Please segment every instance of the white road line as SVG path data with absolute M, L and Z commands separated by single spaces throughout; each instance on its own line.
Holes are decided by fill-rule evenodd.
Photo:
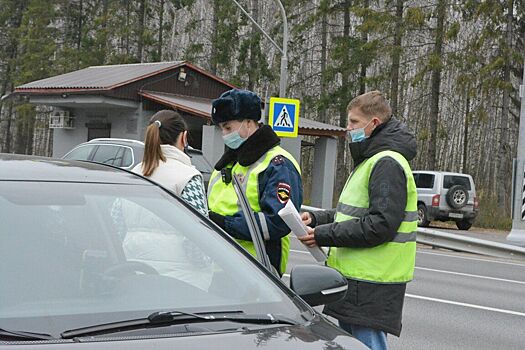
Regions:
M 433 269 L 429 268 L 419 267 L 416 266 L 415 269 L 446 274 L 448 274 L 468 277 L 484 279 L 503 282 L 522 284 L 525 284 L 525 281 L 512 280 L 486 276 L 458 272 L 443 270 Z M 290 251 L 296 253 L 305 254 L 309 255 L 310 253 L 306 251 L 295 250 L 291 249 Z
M 521 284 L 525 284 L 525 281 L 521 281 L 513 280 L 498 278 L 479 275 L 470 274 L 457 272 L 443 270 L 431 269 L 432 268 L 415 267 L 416 270 L 421 270 L 434 272 L 446 274 L 450 274 L 454 275 L 470 277 L 484 279 L 497 281 L 513 283 Z
M 484 259 L 478 258 L 455 255 L 439 253 L 422 251 L 423 250 L 419 250 L 418 249 L 417 254 L 423 254 L 441 256 L 450 257 L 460 259 L 479 261 L 483 262 L 492 263 L 496 263 L 516 266 L 525 267 L 525 264 L 514 263 L 501 261 Z
M 516 311 L 495 308 L 467 303 L 457 302 L 449 300 L 434 298 L 416 295 L 407 293 L 405 297 L 416 299 L 441 303 L 470 308 L 500 313 L 519 316 L 525 317 L 525 313 Z M 283 277 L 290 278 L 290 274 L 283 274 Z
M 447 300 L 422 296 L 410 294 L 406 293 L 406 297 L 423 300 L 441 303 L 459 306 L 489 311 L 501 313 L 525 317 L 525 313 L 510 310 L 502 309 L 495 308 L 472 304 L 458 302 Z
M 489 260 L 490 258 L 486 259 L 453 255 L 449 254 L 438 253 L 432 252 L 428 252 L 420 250 L 419 251 L 418 249 L 417 254 L 423 254 L 440 256 L 449 257 L 460 259 L 470 260 L 491 263 L 495 263 L 509 265 L 514 266 L 525 267 L 525 264 L 507 262 L 494 260 Z M 291 252 L 299 253 L 304 254 L 309 254 L 309 252 L 305 251 L 290 249 Z

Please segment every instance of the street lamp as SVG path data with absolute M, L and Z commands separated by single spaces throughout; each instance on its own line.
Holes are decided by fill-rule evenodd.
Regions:
M 237 0 L 232 0 L 237 6 L 250 20 L 262 33 L 273 45 L 281 54 L 280 80 L 279 89 L 279 97 L 285 97 L 287 84 L 287 73 L 288 59 L 287 55 L 288 45 L 288 27 L 286 14 L 284 6 L 280 0 L 275 0 L 279 6 L 283 20 L 283 41 L 282 48 L 277 44 L 251 16 L 239 3 Z

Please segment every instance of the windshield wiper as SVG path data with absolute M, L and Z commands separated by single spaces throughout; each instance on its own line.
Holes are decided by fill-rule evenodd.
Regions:
M 170 311 L 168 312 L 156 312 L 151 314 L 145 318 L 128 320 L 85 327 L 71 330 L 64 331 L 61 335 L 62 339 L 67 339 L 81 336 L 96 335 L 108 333 L 120 332 L 154 326 L 166 326 L 187 323 L 220 322 L 228 321 L 238 323 L 261 324 L 283 324 L 294 325 L 298 323 L 293 320 L 268 314 L 245 314 L 241 311 L 212 312 L 204 313 L 192 313 L 180 311 Z
M 4 329 L 0 328 L 0 337 L 4 337 L 13 338 L 21 340 L 50 340 L 55 339 L 54 337 L 48 334 L 23 331 L 17 331 Z

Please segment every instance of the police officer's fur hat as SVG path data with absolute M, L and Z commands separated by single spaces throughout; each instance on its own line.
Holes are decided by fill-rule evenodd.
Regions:
M 217 99 L 213 100 L 212 105 L 212 122 L 217 125 L 222 122 L 233 120 L 251 119 L 257 121 L 259 121 L 261 117 L 261 100 L 259 96 L 253 92 L 246 90 L 233 89 L 224 93 Z

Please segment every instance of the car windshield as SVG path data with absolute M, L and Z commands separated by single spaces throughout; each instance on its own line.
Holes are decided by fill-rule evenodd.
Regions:
M 0 182 L 0 299 L 0 328 L 45 333 L 56 335 L 65 330 L 97 324 L 144 317 L 155 311 L 180 310 L 190 312 L 239 311 L 250 313 L 273 313 L 301 322 L 301 310 L 278 284 L 274 282 L 203 219 L 160 188 L 148 185 L 16 182 Z

